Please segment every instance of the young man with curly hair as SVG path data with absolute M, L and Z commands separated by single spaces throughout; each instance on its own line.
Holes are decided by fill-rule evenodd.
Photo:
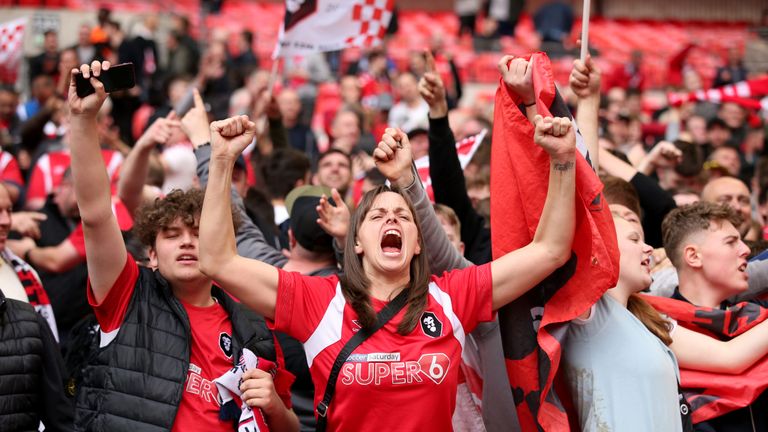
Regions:
M 100 325 L 99 350 L 86 369 L 77 399 L 76 428 L 83 430 L 137 431 L 150 430 L 182 431 L 187 430 L 230 431 L 238 429 L 238 399 L 223 404 L 216 381 L 238 366 L 243 351 L 246 347 L 258 357 L 258 367 L 243 373 L 250 386 L 244 397 L 253 409 L 254 425 L 262 423 L 274 431 L 297 431 L 298 422 L 290 407 L 289 386 L 292 378 L 281 367 L 273 337 L 262 317 L 244 308 L 215 286 L 198 268 L 198 224 L 204 196 L 200 190 L 176 191 L 144 208 L 136 220 L 136 233 L 149 249 L 150 268 L 140 268 L 128 253 L 111 209 L 109 185 L 98 148 L 95 117 L 106 97 L 102 84 L 94 78 L 109 67 L 109 63 L 94 62 L 72 72 L 88 78 L 96 93 L 80 99 L 73 83 L 69 92 L 72 134 L 72 172 L 83 225 L 89 274 L 88 298 Z

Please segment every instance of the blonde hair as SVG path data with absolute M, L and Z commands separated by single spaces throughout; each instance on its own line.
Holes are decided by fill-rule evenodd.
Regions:
M 434 203 L 433 206 L 435 212 L 438 217 L 444 217 L 448 224 L 456 228 L 457 232 L 461 233 L 461 223 L 457 215 L 454 210 L 450 207 L 446 205 L 438 203 Z

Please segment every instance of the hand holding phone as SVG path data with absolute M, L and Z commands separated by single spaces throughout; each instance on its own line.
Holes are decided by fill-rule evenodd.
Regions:
M 99 80 L 99 76 L 110 69 L 110 63 L 107 61 L 102 62 L 94 61 L 89 65 L 85 64 L 81 65 L 79 69 L 73 68 L 67 96 L 71 119 L 73 120 L 80 118 L 95 120 L 96 115 L 106 99 L 107 95 L 104 89 L 103 83 Z M 78 79 L 88 80 L 89 86 L 96 87 L 91 94 L 82 97 L 78 95 L 77 87 Z
M 99 76 L 95 78 L 103 83 L 106 93 L 129 89 L 135 86 L 135 76 L 133 63 L 124 63 L 112 66 L 108 69 L 102 70 Z M 91 84 L 89 79 L 84 78 L 82 73 L 74 74 L 76 89 L 76 93 L 80 98 L 84 98 L 89 95 L 95 93 L 95 90 Z

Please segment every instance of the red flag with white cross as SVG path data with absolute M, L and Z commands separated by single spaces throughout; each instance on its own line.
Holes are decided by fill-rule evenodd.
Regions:
M 461 168 L 465 169 L 488 133 L 488 129 L 483 129 L 480 133 L 465 138 L 456 143 L 456 148 Z M 430 174 L 429 155 L 420 158 L 414 161 L 417 171 L 421 181 L 424 186 L 430 201 L 434 202 L 434 194 Z
M 304 55 L 315 52 L 335 51 L 350 47 L 368 48 L 379 44 L 385 34 L 391 18 L 395 0 L 286 0 L 286 11 L 283 25 L 280 30 L 277 44 L 273 53 L 273 59 L 283 56 Z

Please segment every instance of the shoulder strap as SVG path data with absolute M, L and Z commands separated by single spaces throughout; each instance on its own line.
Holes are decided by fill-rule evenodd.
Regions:
M 335 360 L 331 370 L 323 397 L 316 409 L 318 415 L 317 422 L 316 431 L 322 432 L 326 431 L 327 415 L 328 407 L 335 391 L 335 387 L 340 370 L 343 365 L 351 353 L 369 337 L 381 328 L 395 316 L 405 305 L 408 293 L 408 290 L 404 289 L 377 314 L 377 320 L 374 326 L 370 329 L 361 329 L 345 344 Z

